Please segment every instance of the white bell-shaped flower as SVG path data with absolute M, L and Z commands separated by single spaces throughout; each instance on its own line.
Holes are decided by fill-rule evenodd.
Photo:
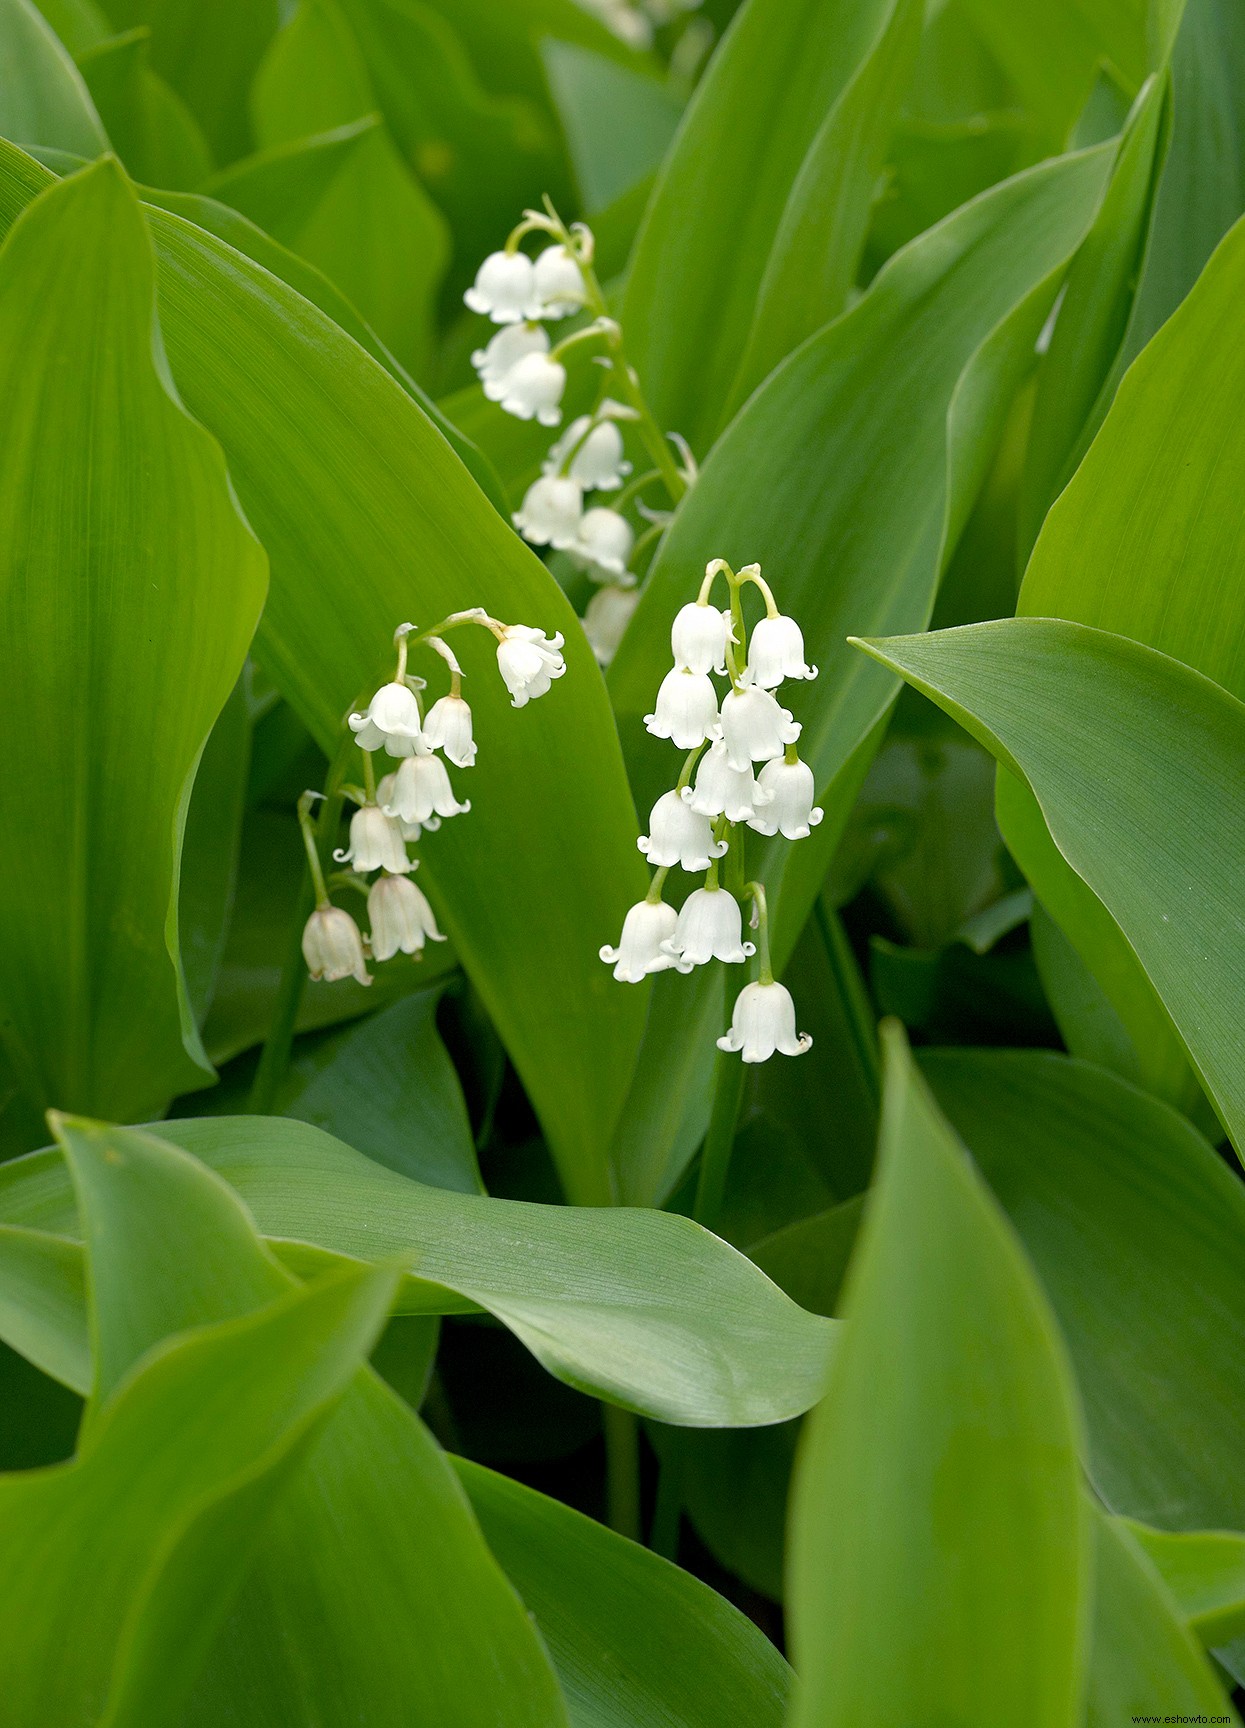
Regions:
M 366 874 L 378 867 L 395 874 L 406 874 L 412 867 L 405 850 L 405 839 L 399 824 L 387 811 L 376 804 L 366 804 L 355 812 L 350 823 L 350 846 L 346 849 L 336 849 L 333 855 L 337 862 L 350 864 L 357 873 Z M 435 760 L 430 757 L 411 757 L 402 766 Z
M 522 420 L 537 419 L 542 425 L 555 426 L 561 421 L 560 405 L 566 382 L 566 368 L 547 354 L 532 352 L 520 359 L 504 376 L 500 395 L 496 398 L 503 410 Z
M 370 985 L 373 980 L 367 971 L 361 934 L 353 918 L 342 909 L 326 904 L 312 912 L 306 924 L 302 937 L 302 951 L 310 977 L 314 980 L 338 981 L 353 976 L 360 984 Z
M 533 272 L 533 293 L 530 316 L 543 319 L 560 319 L 582 308 L 586 299 L 586 287 L 580 267 L 565 245 L 555 244 L 544 249 L 535 260 Z
M 742 941 L 742 916 L 739 904 L 732 894 L 720 887 L 705 887 L 692 891 L 679 912 L 674 935 L 664 943 L 665 950 L 674 960 L 679 970 L 688 971 L 695 965 L 717 959 L 727 963 L 741 963 L 755 952 L 754 944 Z
M 575 559 L 585 565 L 596 580 L 624 575 L 634 543 L 634 534 L 630 525 L 621 514 L 606 507 L 599 506 L 587 510 L 581 518 L 574 540 L 567 549 Z
M 758 777 L 759 787 L 770 794 L 770 801 L 747 821 L 757 833 L 770 836 L 780 832 L 790 841 L 809 837 L 811 829 L 823 820 L 823 810 L 814 806 L 815 784 L 812 769 L 802 761 L 789 762 L 777 758 L 766 763 Z
M 426 897 L 409 877 L 381 875 L 371 886 L 367 900 L 370 925 L 370 945 L 375 961 L 386 961 L 400 951 L 409 954 L 422 952 L 426 940 L 442 941 L 446 939 L 437 927 L 434 915 Z
M 730 611 L 721 611 L 706 603 L 691 602 L 684 605 L 676 615 L 671 629 L 671 644 L 676 666 L 698 673 L 717 672 L 724 675 L 727 643 L 733 639 Z
M 562 652 L 564 638 L 560 632 L 549 638 L 538 628 L 521 625 L 506 626 L 497 649 L 498 667 L 512 699 L 512 706 L 518 708 L 548 692 L 553 680 L 561 677 L 566 669 Z
M 365 713 L 352 713 L 347 720 L 362 749 L 373 751 L 385 746 L 393 755 L 408 754 L 410 749 L 418 749 L 422 741 L 422 729 L 418 704 L 415 693 L 404 683 L 394 681 L 383 686 L 375 693 Z
M 501 250 L 489 254 L 479 268 L 473 286 L 464 293 L 465 304 L 474 312 L 488 316 L 497 324 L 514 324 L 527 317 L 535 296 L 535 268 L 531 259 L 521 252 Z
M 475 762 L 477 750 L 473 737 L 470 705 L 460 696 L 448 694 L 434 702 L 424 722 L 424 739 L 432 748 L 440 748 L 448 760 L 461 768 L 471 767 Z
M 616 490 L 633 466 L 624 459 L 624 445 L 620 428 L 611 420 L 603 420 L 593 427 L 590 415 L 576 418 L 552 447 L 543 465 L 544 474 L 558 474 L 566 464 L 566 473 L 586 490 Z
M 730 691 L 723 700 L 721 715 L 721 733 L 731 765 L 740 769 L 752 762 L 766 761 L 782 755 L 787 745 L 796 741 L 802 729 L 790 712 L 782 707 L 770 692 L 752 685 Z
M 636 609 L 639 599 L 639 589 L 635 587 L 626 588 L 611 585 L 599 588 L 593 595 L 586 608 L 582 621 L 584 630 L 598 663 L 604 667 L 610 664 Z
M 806 1034 L 797 1034 L 794 1004 L 789 992 L 781 983 L 771 982 L 750 982 L 739 994 L 734 1007 L 730 1032 L 717 1039 L 718 1048 L 726 1052 L 741 1052 L 744 1063 L 766 1062 L 776 1051 L 793 1056 L 804 1053 L 811 1047 L 812 1039 Z
M 691 749 L 704 742 L 714 731 L 718 722 L 717 691 L 708 675 L 676 667 L 666 675 L 659 689 L 654 713 L 645 717 L 645 726 L 654 736 L 671 739 L 680 749 Z
M 583 516 L 583 503 L 581 486 L 576 479 L 546 474 L 529 486 L 519 510 L 513 513 L 512 520 L 524 538 L 534 545 L 550 545 L 559 550 L 567 549 L 576 542 Z
M 682 796 L 692 811 L 708 818 L 724 816 L 731 821 L 750 821 L 760 808 L 769 802 L 772 795 L 759 785 L 750 764 L 741 770 L 730 763 L 724 744 L 716 740 L 699 763 L 693 788 L 684 789 Z
M 471 358 L 488 400 L 498 402 L 505 395 L 507 378 L 517 363 L 531 355 L 547 354 L 550 346 L 548 337 L 542 328 L 527 324 L 506 326 L 492 338 L 485 348 L 474 351 Z
M 669 969 L 676 963 L 664 945 L 675 935 L 677 920 L 676 910 L 661 901 L 653 902 L 646 900 L 631 906 L 625 917 L 618 947 L 603 946 L 599 951 L 601 960 L 613 966 L 615 980 L 625 982 L 641 982 L 647 975 Z
M 650 817 L 650 833 L 637 841 L 638 848 L 654 867 L 670 867 L 677 863 L 686 871 L 705 871 L 713 859 L 721 858 L 728 851 L 728 841 L 714 841 L 711 820 L 693 809 L 678 789 L 663 794 L 653 807 Z
M 470 810 L 470 801 L 460 804 L 455 798 L 445 766 L 437 756 L 431 755 L 411 757 L 403 762 L 396 773 L 389 803 L 384 808 L 384 814 L 390 819 L 401 822 L 427 824 L 432 816 L 447 818 Z
M 436 831 L 441 825 L 440 818 L 432 816 L 423 823 L 397 820 L 405 841 L 419 840 L 422 829 Z M 377 803 L 382 809 L 391 804 L 397 776 L 395 771 L 389 773 L 380 780 L 377 787 Z
M 748 648 L 748 675 L 750 682 L 766 689 L 776 688 L 784 679 L 811 679 L 816 677 L 818 669 L 805 663 L 802 633 L 796 621 L 785 614 L 762 618 L 753 629 Z

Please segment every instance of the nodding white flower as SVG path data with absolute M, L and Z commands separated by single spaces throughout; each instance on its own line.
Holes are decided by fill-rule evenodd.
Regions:
M 725 815 L 730 821 L 750 821 L 760 808 L 770 802 L 773 794 L 759 785 L 750 764 L 741 770 L 732 766 L 722 741 L 715 741 L 700 762 L 693 787 L 684 789 L 682 796 L 692 811 L 709 818 Z
M 555 549 L 564 550 L 575 542 L 583 515 L 583 502 L 581 486 L 575 479 L 553 475 L 546 475 L 534 482 L 528 489 L 519 510 L 513 513 L 512 520 L 525 539 L 535 545 L 552 545 Z
M 348 723 L 361 748 L 374 752 L 383 745 L 395 756 L 408 754 L 419 748 L 422 741 L 422 729 L 418 703 L 413 691 L 404 683 L 394 681 L 383 686 L 375 693 L 365 713 L 350 713 Z
M 367 971 L 361 935 L 357 925 L 346 911 L 330 905 L 318 907 L 309 917 L 302 936 L 302 951 L 310 977 L 314 980 L 338 981 L 353 976 L 360 984 L 370 985 L 373 980 Z
M 449 694 L 436 700 L 425 719 L 423 737 L 432 748 L 440 748 L 448 760 L 462 769 L 474 765 L 477 750 L 472 733 L 472 718 L 469 704 L 460 696 Z
M 432 816 L 422 823 L 404 821 L 398 817 L 398 823 L 403 835 L 404 840 L 418 840 L 424 827 L 433 833 L 441 826 L 440 817 Z M 395 771 L 389 773 L 380 780 L 377 787 L 377 802 L 382 809 L 391 804 L 397 776 Z
M 391 820 L 425 824 L 434 814 L 445 819 L 470 810 L 470 801 L 459 804 L 456 800 L 444 765 L 437 756 L 431 755 L 411 757 L 402 763 L 395 776 L 389 803 L 384 808 L 384 815 Z
M 352 817 L 350 825 L 350 844 L 348 848 L 335 850 L 333 856 L 338 863 L 350 863 L 357 873 L 365 874 L 378 867 L 394 874 L 406 874 L 412 867 L 405 850 L 405 839 L 398 822 L 385 810 L 375 803 L 362 806 Z M 417 763 L 436 759 L 429 757 L 411 757 L 402 767 Z
M 785 679 L 814 679 L 817 675 L 817 667 L 805 664 L 802 632 L 794 619 L 784 615 L 762 618 L 754 628 L 749 642 L 748 675 L 750 682 L 767 689 L 774 689 Z
M 485 348 L 474 351 L 471 358 L 479 376 L 486 397 L 491 401 L 498 401 L 504 396 L 508 375 L 520 361 L 533 354 L 547 354 L 550 346 L 548 337 L 542 328 L 527 324 L 506 326 L 492 338 Z
M 593 426 L 591 416 L 583 415 L 574 420 L 552 447 L 543 465 L 544 474 L 559 474 L 570 457 L 567 474 L 586 490 L 613 490 L 621 486 L 624 477 L 631 472 L 632 464 L 624 459 L 624 446 L 620 428 L 611 420 L 604 420 Z
M 690 749 L 705 742 L 715 729 L 718 721 L 717 693 L 709 676 L 676 667 L 666 675 L 659 689 L 654 713 L 645 717 L 645 726 L 654 736 L 671 739 L 678 748 Z
M 497 324 L 514 324 L 528 316 L 530 307 L 535 297 L 535 268 L 531 259 L 522 252 L 501 250 L 489 254 L 479 268 L 473 286 L 464 293 L 465 304 L 474 312 L 487 315 Z
M 560 403 L 566 383 L 565 367 L 545 353 L 529 352 L 508 370 L 501 381 L 501 393 L 496 399 L 503 410 L 523 420 L 537 419 L 542 425 L 555 426 L 561 421 Z
M 614 656 L 638 604 L 640 591 L 635 587 L 603 586 L 594 593 L 586 608 L 582 621 L 584 630 L 599 665 L 608 666 Z
M 631 907 L 625 917 L 618 947 L 603 946 L 599 951 L 601 960 L 613 966 L 614 979 L 624 982 L 641 982 L 647 975 L 669 969 L 676 964 L 665 944 L 674 936 L 677 926 L 677 913 L 662 901 L 652 902 L 645 900 Z
M 562 652 L 564 638 L 560 632 L 549 638 L 538 628 L 520 625 L 511 625 L 506 627 L 497 649 L 498 667 L 512 699 L 512 706 L 518 708 L 548 692 L 553 680 L 562 676 L 566 669 Z
M 727 963 L 741 963 L 755 952 L 754 943 L 742 941 L 742 916 L 739 904 L 731 893 L 720 887 L 706 887 L 692 891 L 678 914 L 676 932 L 662 945 L 680 971 L 690 971 L 694 965 L 706 963 L 715 958 Z
M 794 1004 L 790 994 L 781 983 L 772 982 L 751 982 L 740 992 L 735 1004 L 730 1032 L 717 1039 L 718 1048 L 725 1052 L 742 1052 L 742 1060 L 748 1064 L 767 1061 L 776 1051 L 793 1056 L 804 1053 L 811 1047 L 812 1039 L 806 1034 L 797 1034 Z
M 727 643 L 734 639 L 730 613 L 699 602 L 690 602 L 682 607 L 673 620 L 671 635 L 672 652 L 677 666 L 697 673 L 724 672 Z
M 649 835 L 640 837 L 636 845 L 654 867 L 668 867 L 678 863 L 686 871 L 705 871 L 712 860 L 722 857 L 729 849 L 726 839 L 713 840 L 712 823 L 708 817 L 692 809 L 678 789 L 662 794 L 651 811 Z
M 607 573 L 614 576 L 624 575 L 634 542 L 634 534 L 630 525 L 621 514 L 606 507 L 595 507 L 585 512 L 580 521 L 576 535 L 568 550 L 575 559 L 584 563 L 598 581 Z
M 546 248 L 538 255 L 533 268 L 533 295 L 530 315 L 541 319 L 560 319 L 580 309 L 586 301 L 586 287 L 580 267 L 565 245 L 555 244 Z
M 370 943 L 374 960 L 386 961 L 400 951 L 409 954 L 421 952 L 427 938 L 440 942 L 446 939 L 437 927 L 434 915 L 425 894 L 406 876 L 381 876 L 373 884 L 368 893 L 368 909 L 370 925 Z
M 746 820 L 757 833 L 770 836 L 780 831 L 789 841 L 810 836 L 811 828 L 823 820 L 823 810 L 814 806 L 815 784 L 812 769 L 802 761 L 789 762 L 780 759 L 767 762 L 758 776 L 759 786 L 771 795 L 765 808 Z
M 727 693 L 722 703 L 721 732 L 731 766 L 742 768 L 753 762 L 765 761 L 781 756 L 787 745 L 796 741 L 802 729 L 789 711 L 783 708 L 769 691 L 750 685 Z

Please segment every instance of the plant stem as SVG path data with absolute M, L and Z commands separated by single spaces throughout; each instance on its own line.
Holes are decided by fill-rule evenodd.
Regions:
M 602 1406 L 603 1435 L 606 1449 L 608 1518 L 611 1527 L 620 1534 L 638 1542 L 640 1538 L 639 1422 L 633 1413 L 603 1401 Z

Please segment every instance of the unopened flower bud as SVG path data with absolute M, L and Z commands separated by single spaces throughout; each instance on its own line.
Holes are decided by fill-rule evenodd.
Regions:
M 548 692 L 554 679 L 561 677 L 565 671 L 565 662 L 561 651 L 564 639 L 560 632 L 549 638 L 538 628 L 520 625 L 507 626 L 497 648 L 498 667 L 512 699 L 512 706 L 518 708 Z
M 682 607 L 674 619 L 671 634 L 672 650 L 676 666 L 696 673 L 725 672 L 726 647 L 733 635 L 730 612 L 718 610 L 707 604 L 691 602 Z
M 639 602 L 639 588 L 610 585 L 597 589 L 587 606 L 582 621 L 585 633 L 600 666 L 608 666 L 612 660 Z
M 730 764 L 737 768 L 781 756 L 787 745 L 797 740 L 802 728 L 768 691 L 754 686 L 728 692 L 722 703 L 721 731 Z
M 816 677 L 818 669 L 805 663 L 802 633 L 794 619 L 784 615 L 762 618 L 754 628 L 749 642 L 748 661 L 748 676 L 751 682 L 765 689 L 775 689 L 784 679 L 811 679 Z
M 601 960 L 613 966 L 614 979 L 625 982 L 640 982 L 648 975 L 674 967 L 675 960 L 666 947 L 667 940 L 674 935 L 677 925 L 676 910 L 660 901 L 652 902 L 645 900 L 631 907 L 626 915 L 618 948 L 603 946 L 600 951 Z
M 751 827 L 760 834 L 771 836 L 779 832 L 791 840 L 809 837 L 811 828 L 823 820 L 823 810 L 814 806 L 815 784 L 811 768 L 803 761 L 790 762 L 778 759 L 767 762 L 758 776 L 758 785 L 770 795 L 770 801 L 753 816 L 746 819 Z
M 400 951 L 409 954 L 422 952 L 426 939 L 441 941 L 446 939 L 438 929 L 433 912 L 424 894 L 407 876 L 382 876 L 370 888 L 368 898 L 371 949 L 376 961 L 386 961 Z
M 581 486 L 576 479 L 547 474 L 534 482 L 528 489 L 519 510 L 513 513 L 512 520 L 524 538 L 534 545 L 550 545 L 559 550 L 567 549 L 576 542 L 583 516 L 583 504 Z
M 681 971 L 689 971 L 694 965 L 706 963 L 715 958 L 727 963 L 741 963 L 756 951 L 753 943 L 742 941 L 742 918 L 740 906 L 732 894 L 720 887 L 706 887 L 692 891 L 678 914 L 675 934 L 662 945 Z
M 402 763 L 395 776 L 389 803 L 385 806 L 384 813 L 387 818 L 407 823 L 426 824 L 432 816 L 447 818 L 470 810 L 469 802 L 460 803 L 456 800 L 444 765 L 438 757 L 431 755 L 411 757 Z
M 740 1052 L 745 1063 L 758 1063 L 769 1059 L 775 1051 L 792 1056 L 804 1053 L 811 1047 L 812 1039 L 806 1034 L 797 1034 L 793 1000 L 783 984 L 772 982 L 750 982 L 740 993 L 735 1003 L 730 1031 L 717 1040 L 718 1048 L 726 1052 Z
M 665 677 L 659 690 L 654 713 L 645 717 L 645 726 L 654 736 L 671 739 L 680 749 L 691 749 L 704 742 L 716 728 L 718 721 L 717 693 L 709 677 L 676 667 Z
M 464 293 L 465 304 L 474 312 L 489 316 L 496 324 L 513 324 L 528 316 L 535 294 L 535 270 L 531 259 L 519 251 L 509 252 L 502 250 L 489 254 L 479 268 L 473 286 Z
M 677 863 L 686 871 L 705 871 L 713 859 L 721 858 L 728 850 L 727 840 L 714 841 L 710 819 L 694 810 L 677 788 L 662 795 L 651 810 L 649 835 L 640 837 L 636 845 L 654 867 L 670 867 Z
M 302 936 L 302 952 L 311 978 L 316 981 L 336 981 L 353 976 L 361 984 L 370 986 L 372 979 L 367 971 L 361 935 L 355 921 L 342 909 L 329 905 L 317 908 L 309 917 Z
M 477 752 L 472 733 L 472 715 L 468 704 L 461 696 L 447 695 L 436 700 L 425 719 L 424 726 L 424 740 L 434 748 L 440 748 L 448 760 L 461 768 L 468 768 L 474 764 Z

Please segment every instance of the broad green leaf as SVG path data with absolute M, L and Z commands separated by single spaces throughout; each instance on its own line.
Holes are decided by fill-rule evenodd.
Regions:
M 787 198 L 758 291 L 747 344 L 730 394 L 733 409 L 796 347 L 843 310 L 855 280 L 891 131 L 913 67 L 923 11 L 917 0 L 870 0 L 870 4 L 848 6 L 845 19 L 860 60 L 817 130 Z
M 566 1720 L 551 1670 L 520 1604 L 494 1564 L 444 1457 L 417 1418 L 357 1362 L 342 1402 L 306 1450 L 301 1466 L 249 1546 L 250 1571 L 230 1618 L 202 1626 L 193 1642 L 204 1666 L 189 1719 L 227 1720 L 258 1705 L 249 1666 L 262 1652 L 276 1697 L 296 1698 L 305 1685 L 324 1724 L 356 1721 L 362 1698 L 379 1720 L 398 1720 L 397 1698 L 408 1721 L 465 1725 L 502 1718 L 538 1728 L 558 1728 Z M 69 1122 L 62 1131 L 87 1235 L 98 1396 L 168 1330 L 247 1314 L 294 1283 L 259 1239 L 237 1194 L 197 1160 L 151 1134 Z M 144 1627 L 127 1700 L 134 1723 L 151 1721 L 174 1633 L 167 1588 L 155 1603 L 154 1624 Z M 107 1403 L 87 1431 L 93 1434 L 107 1422 Z M 258 1721 L 278 1720 L 279 1710 L 260 1708 Z M 380 1303 L 393 1292 L 385 1279 Z
M 1027 117 L 1015 108 L 975 113 L 966 118 L 930 119 L 917 114 L 901 117 L 892 134 L 886 184 L 875 205 L 865 258 L 866 272 L 871 274 L 892 254 L 961 205 L 1040 159 L 1043 154 Z M 950 6 L 940 16 L 949 16 Z
M 800 1728 L 908 1727 L 913 1722 L 1073 1726 L 1081 1694 L 1089 1535 L 1077 1461 L 1078 1420 L 1072 1386 L 1052 1316 L 1020 1246 L 911 1064 L 899 1028 L 885 1027 L 886 1071 L 878 1177 L 845 1295 L 843 1331 L 825 1396 L 808 1423 L 791 1510 L 788 1611 L 798 1688 L 792 1722 Z
M 554 40 L 544 43 L 543 54 L 552 92 L 566 136 L 577 184 L 586 211 L 590 214 L 607 206 L 660 166 L 682 114 L 682 104 L 667 84 L 574 44 Z
M 95 105 L 126 168 L 136 180 L 155 186 L 191 190 L 201 186 L 211 173 L 212 164 L 208 146 L 196 121 L 174 91 L 149 67 L 150 31 L 141 27 L 93 47 L 80 57 L 79 65 Z
M 921 1070 L 1025 1244 L 1058 1317 L 1076 1373 L 1086 1420 L 1088 1474 L 1106 1507 L 1164 1528 L 1245 1528 L 1245 1492 L 1237 1462 L 1236 1438 L 1245 1415 L 1245 1187 L 1183 1116 L 1110 1074 L 1048 1051 L 923 1051 Z M 762 1253 L 758 1261 L 797 1299 L 818 1307 Z
M 1226 1531 L 1164 1532 L 1127 1519 L 1119 1521 L 1121 1528 L 1142 1549 L 1179 1605 L 1183 1617 L 1205 1646 L 1222 1645 L 1245 1634 L 1245 1536 Z
M 437 1030 L 435 1017 L 440 990 L 417 992 L 295 1057 L 281 1103 L 282 1111 L 334 1134 L 374 1160 L 417 1181 L 465 1193 L 483 1192 L 471 1130 L 458 1076 Z
M 251 742 L 244 672 L 217 719 L 199 760 L 187 810 L 179 885 L 178 924 L 181 954 L 189 1001 L 196 1025 L 202 1027 L 213 997 L 234 902 Z
M 304 0 L 292 20 L 275 39 L 260 70 L 251 102 L 260 143 L 274 148 L 235 166 L 212 191 L 319 268 L 338 285 L 405 365 L 420 373 L 427 367 L 435 336 L 436 296 L 449 256 L 449 238 L 443 217 L 399 156 L 390 133 L 379 123 L 360 133 L 331 176 L 323 178 L 323 157 L 308 134 L 340 134 L 344 125 L 374 116 L 377 104 L 365 66 L 348 28 L 331 0 Z
M 659 424 L 686 437 L 699 455 L 705 455 L 719 427 L 753 320 L 754 305 L 788 197 L 819 129 L 876 33 L 877 5 L 825 4 L 825 0 L 747 0 L 717 50 L 693 98 L 658 181 L 637 241 L 621 316 L 629 350 Z M 822 323 L 838 309 L 828 305 Z
M 799 752 L 812 766 L 827 820 L 798 846 L 750 844 L 750 865 L 768 884 L 785 952 L 815 898 L 895 697 L 886 680 L 853 669 L 845 638 L 865 617 L 927 624 L 943 571 L 991 459 L 1006 412 L 1067 263 L 1094 213 L 1110 166 L 1109 148 L 1042 164 L 970 204 L 894 258 L 856 307 L 802 346 L 758 390 L 719 440 L 664 541 L 609 677 L 641 810 L 646 811 L 675 776 L 670 748 L 640 731 L 668 662 L 670 621 L 711 557 L 760 562 L 783 608 L 798 618 L 820 679 L 793 695 L 792 708 L 803 726 Z M 680 1095 L 669 1069 L 716 1021 L 704 978 L 660 980 L 654 1002 L 672 998 L 672 1032 L 646 1044 L 635 1083 L 661 1100 Z M 620 1168 L 658 1156 L 660 1134 L 646 1125 L 644 1134 L 615 1152 Z
M 138 204 L 114 160 L 51 187 L 14 226 L 0 255 L 0 389 L 8 406 L 0 435 L 9 506 L 0 519 L 0 560 L 11 662 L 0 711 L 8 771 L 0 798 L 0 822 L 26 839 L 0 875 L 0 938 L 6 952 L 5 1037 L 20 1084 L 34 1101 L 134 1116 L 158 1111 L 209 1072 L 189 1010 L 178 952 L 178 868 L 187 799 L 198 756 L 240 670 L 265 596 L 264 556 L 238 511 L 218 446 L 180 405 L 153 337 L 154 275 L 150 242 Z M 54 387 L 66 374 L 93 379 L 90 393 Z M 45 783 L 57 794 L 30 796 Z
M 328 754 L 338 748 L 345 711 L 389 674 L 391 632 L 404 618 L 429 623 L 465 606 L 483 605 L 499 617 L 566 632 L 567 674 L 544 699 L 515 714 L 498 675 L 492 643 L 473 631 L 460 649 L 481 752 L 470 783 L 471 823 L 447 823 L 425 849 L 424 870 L 434 902 L 538 1109 L 569 1196 L 580 1201 L 609 1198 L 605 1151 L 631 1070 L 644 1012 L 644 991 L 618 989 L 597 957 L 646 881 L 613 719 L 596 664 L 568 603 L 544 568 L 481 494 L 453 452 L 409 395 L 323 315 L 267 273 L 183 220 L 153 210 L 148 217 L 157 248 L 162 331 L 172 370 L 185 402 L 222 441 L 242 504 L 271 559 L 271 584 L 257 649 L 267 669 Z M 6 218 L 29 199 L 32 172 L 28 158 L 20 174 L 0 175 L 0 210 Z M 553 850 L 519 843 L 532 834 L 558 835 Z
M 1110 911 L 1161 996 L 1235 1145 L 1245 1145 L 1245 1079 L 1239 1058 L 1236 1018 L 1245 985 L 1245 935 L 1237 916 L 1237 876 L 1245 842 L 1245 708 L 1222 687 L 1164 655 L 1107 632 L 1057 620 L 1020 618 L 862 646 L 955 716 L 1030 787 L 1063 857 Z
M 1169 6 L 1147 4 L 1147 0 L 1061 0 L 1041 10 L 1021 6 L 1001 8 L 985 0 L 967 0 L 965 8 L 995 57 L 1015 84 L 1025 103 L 1044 124 L 1052 141 L 1061 144 L 1089 96 L 1100 60 L 1108 60 L 1135 91 L 1163 45 L 1152 35 Z
M 0 135 L 26 146 L 54 146 L 91 159 L 108 149 L 108 140 L 83 80 L 71 58 L 30 0 L 0 0 Z
M 44 0 L 38 9 L 70 54 L 76 57 L 106 41 L 113 33 L 112 28 L 96 0 Z
M 656 1418 L 690 1426 L 761 1425 L 799 1414 L 818 1396 L 834 1327 L 796 1307 L 744 1257 L 686 1218 L 638 1209 L 574 1209 L 460 1194 L 411 1182 L 303 1123 L 277 1118 L 219 1117 L 160 1124 L 161 1135 L 201 1157 L 237 1191 L 262 1232 L 297 1270 L 334 1258 L 400 1260 L 410 1268 L 398 1305 L 403 1312 L 430 1314 L 484 1308 L 502 1320 L 558 1379 Z M 31 1235 L 16 1241 L 41 1278 L 27 1324 L 10 1333 L 10 1342 L 44 1366 L 46 1334 L 73 1295 L 40 1261 L 39 1252 L 49 1235 L 63 1271 L 63 1243 L 77 1236 L 73 1199 L 56 1155 L 45 1152 L 0 1166 L 0 1216 Z M 22 1286 L 5 1274 L 11 1310 L 23 1308 L 33 1269 Z M 72 1360 L 73 1339 L 60 1345 L 61 1361 Z M 15 1315 L 0 1305 L 6 1327 Z
M 238 211 L 279 242 L 296 251 L 292 241 L 315 214 L 339 173 L 348 166 L 380 124 L 379 117 L 366 115 L 332 129 L 274 145 L 231 165 L 214 177 L 205 194 Z
M 1179 1608 L 1150 1560 L 1122 1522 L 1093 1515 L 1095 1589 L 1085 1721 L 1087 1728 L 1113 1728 L 1114 1724 L 1155 1717 L 1240 1724 L 1204 1655 L 1181 1619 Z
M 790 1684 L 790 1671 L 774 1646 L 744 1615 L 699 1580 L 561 1503 L 462 1458 L 452 1460 L 493 1552 L 535 1618 L 558 1670 L 574 1728 L 780 1728 Z
M 214 0 L 206 6 L 199 0 L 105 0 L 105 8 L 119 30 L 143 24 L 151 27 L 153 65 L 184 100 L 205 132 L 217 162 L 225 163 L 245 153 L 250 143 L 245 99 L 254 73 L 278 23 L 278 0 Z

